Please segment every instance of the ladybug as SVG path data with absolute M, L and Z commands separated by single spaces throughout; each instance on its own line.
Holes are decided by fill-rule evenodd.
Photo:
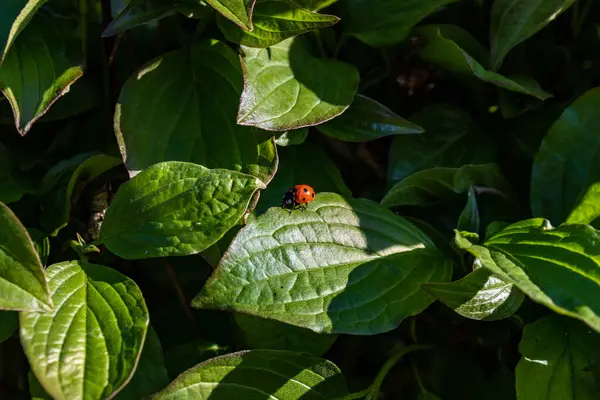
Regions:
M 282 202 L 282 208 L 287 209 L 291 207 L 290 211 L 298 208 L 302 211 L 306 210 L 307 206 L 306 204 L 314 200 L 315 192 L 313 188 L 307 185 L 303 184 L 299 184 L 294 186 L 287 191 L 283 197 Z

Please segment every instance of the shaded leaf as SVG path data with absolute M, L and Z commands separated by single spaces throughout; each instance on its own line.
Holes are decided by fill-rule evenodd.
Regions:
M 32 20 L 31 26 L 20 34 L 7 54 L 0 68 L 0 88 L 12 106 L 16 128 L 23 136 L 29 131 L 34 122 L 47 112 L 51 105 L 69 90 L 70 86 L 83 75 L 84 55 L 76 18 L 62 16 L 51 16 L 45 13 L 38 12 Z M 56 23 L 56 18 L 60 18 L 60 23 Z
M 491 16 L 491 63 L 492 69 L 497 70 L 500 66 L 504 58 L 511 49 L 545 27 L 549 23 L 573 4 L 576 0 L 546 0 L 542 1 L 536 0 L 495 0 L 493 4 Z
M 391 185 L 418 171 L 436 167 L 460 167 L 466 164 L 482 164 L 495 161 L 496 151 L 492 142 L 488 139 L 480 126 L 473 121 L 468 113 L 451 104 L 437 103 L 426 107 L 412 118 L 411 121 L 423 127 L 425 132 L 419 135 L 399 135 L 393 138 L 389 156 L 388 178 Z
M 464 317 L 477 320 L 491 321 L 504 319 L 517 311 L 524 299 L 524 294 L 511 283 L 507 283 L 492 274 L 486 269 L 480 267 L 461 279 L 447 283 L 430 283 L 422 285 L 422 289 L 438 299 L 447 306 Z
M 157 58 L 129 78 L 121 92 L 115 114 L 115 129 L 125 164 L 132 176 L 151 165 L 166 161 L 187 161 L 213 168 L 223 168 L 251 174 L 268 183 L 276 170 L 277 156 L 273 138 L 256 129 L 240 126 L 235 123 L 236 114 L 243 88 L 243 77 L 239 61 L 234 51 L 222 42 L 204 41 L 183 50 L 171 52 Z
M 20 313 L 20 336 L 22 344 L 32 370 L 46 392 L 54 399 L 70 399 L 74 398 L 105 399 L 120 391 L 136 368 L 148 326 L 148 312 L 141 292 L 135 282 L 114 270 L 104 266 L 71 261 L 50 265 L 47 270 L 49 285 L 56 307 L 54 311 L 48 313 L 24 312 Z M 56 357 L 47 357 L 51 353 Z
M 519 348 L 522 357 L 516 367 L 516 391 L 519 399 L 543 400 L 550 399 L 589 400 L 597 399 L 600 389 L 600 382 L 592 373 L 585 370 L 589 366 L 600 361 L 600 354 L 596 349 L 600 348 L 600 335 L 591 331 L 581 322 L 557 315 L 549 315 L 525 326 Z
M 383 46 L 392 45 L 404 40 L 412 28 L 429 15 L 437 11 L 446 5 L 458 1 L 455 0 L 348 0 L 348 14 L 344 19 L 346 26 L 344 32 L 355 37 L 371 46 Z
M 253 31 L 252 16 L 255 0 L 205 0 L 214 8 L 225 17 L 233 22 L 237 25 L 246 30 Z
M 4 204 L 0 202 L 0 294 L 0 309 L 20 311 L 26 310 L 40 312 L 52 310 L 53 304 L 42 264 L 28 233 L 14 213 Z
M 309 142 L 306 142 L 300 145 L 279 149 L 279 162 L 278 171 L 273 180 L 261 194 L 256 210 L 257 214 L 261 214 L 269 208 L 281 206 L 282 198 L 289 188 L 296 184 L 301 183 L 309 184 L 316 192 L 335 192 L 345 196 L 350 196 L 351 192 L 344 182 L 340 172 L 337 167 L 325 151 L 319 146 Z M 307 155 L 309 155 L 311 162 L 307 163 Z
M 600 216 L 597 193 L 600 189 L 600 140 L 598 134 L 600 127 L 600 117 L 597 111 L 600 106 L 600 86 L 585 93 L 566 108 L 547 133 L 543 140 L 534 160 L 531 181 L 531 208 L 534 216 L 547 218 L 554 224 L 559 224 L 567 220 L 571 223 L 590 223 Z
M 275 398 L 284 400 L 316 398 L 333 399 L 347 395 L 345 379 L 337 366 L 330 361 L 305 354 L 288 351 L 266 350 L 249 350 L 217 357 L 200 364 L 178 376 L 167 388 L 151 397 L 154 400 L 177 398 L 181 399 L 208 398 L 216 400 L 237 398 L 242 399 L 254 399 Z
M 295 0 L 297 4 L 306 9 L 312 11 L 319 11 L 317 10 L 323 9 L 337 2 L 339 0 Z
M 18 169 L 16 163 L 11 155 L 10 150 L 0 143 L 0 202 L 7 204 L 18 201 L 26 194 L 34 192 L 30 181 L 23 176 Z
M 417 314 L 426 308 L 433 299 L 419 288 L 422 283 L 447 281 L 451 274 L 451 266 L 425 234 L 409 222 L 371 201 L 363 199 L 346 199 L 334 193 L 319 193 L 305 212 L 296 211 L 291 213 L 275 206 L 241 230 L 198 296 L 192 302 L 192 307 L 231 310 L 271 319 L 325 333 L 376 334 L 394 329 L 406 317 Z
M 467 202 L 464 208 L 459 217 L 457 224 L 457 229 L 460 231 L 464 231 L 479 232 L 480 228 L 480 220 L 479 209 L 477 199 L 476 185 L 472 185 L 468 191 L 468 195 Z
M 118 158 L 103 154 L 84 153 L 62 161 L 52 167 L 43 178 L 39 194 L 42 212 L 40 220 L 42 227 L 52 236 L 56 236 L 60 230 L 66 226 L 69 222 L 72 204 L 76 190 L 80 191 L 89 183 L 105 172 L 121 164 L 123 162 Z
M 359 75 L 358 70 L 352 65 L 335 60 L 315 58 L 310 52 L 306 42 L 301 35 L 281 42 L 267 49 L 258 49 L 242 46 L 245 57 L 241 58 L 245 82 L 238 113 L 237 122 L 242 125 L 249 125 L 272 131 L 282 131 L 320 124 L 339 115 L 349 107 L 353 100 L 358 87 Z
M 234 319 L 241 332 L 241 335 L 247 348 L 256 349 L 287 350 L 301 352 L 306 352 L 318 357 L 326 353 L 338 337 L 338 335 L 332 334 L 320 334 L 308 329 L 287 324 L 271 319 L 267 319 L 240 313 L 234 313 Z
M 531 84 L 531 80 L 523 80 L 515 81 L 489 70 L 486 65 L 487 53 L 475 39 L 471 37 L 469 33 L 457 26 L 440 24 L 441 25 L 428 25 L 419 27 L 414 30 L 414 34 L 422 36 L 426 39 L 426 44 L 418 51 L 421 58 L 448 71 L 469 83 L 474 79 L 480 80 L 508 90 L 532 96 L 542 100 L 545 100 L 553 96 L 536 85 Z M 470 54 L 465 48 L 479 49 L 476 54 Z
M 224 17 L 218 17 L 217 22 L 220 29 L 228 40 L 248 47 L 265 48 L 276 44 L 288 38 L 322 28 L 332 26 L 338 22 L 339 18 L 333 15 L 318 14 L 303 8 L 291 0 L 257 0 L 252 16 L 253 30 L 249 32 L 239 27 Z
M 31 400 L 53 400 L 47 393 L 41 385 L 30 369 L 28 375 L 29 391 L 30 397 L 31 395 Z
M 299 128 L 301 129 L 286 131 L 276 135 L 275 142 L 277 146 L 283 147 L 297 145 L 304 143 L 304 142 L 308 136 L 308 128 Z
M 403 206 L 407 205 L 424 206 L 429 205 L 449 196 L 467 193 L 473 185 L 479 185 L 497 189 L 502 193 L 506 195 L 512 192 L 510 185 L 503 176 L 498 166 L 494 163 L 477 165 L 468 165 L 458 168 L 434 168 L 417 172 L 400 181 L 391 188 L 381 200 L 381 204 L 387 207 Z
M 317 129 L 331 137 L 344 141 L 353 142 L 361 142 L 373 140 L 390 135 L 407 134 L 418 134 L 424 131 L 421 127 L 413 123 L 402 118 L 388 108 L 378 102 L 363 95 L 357 94 L 353 102 L 347 110 L 339 116 L 323 124 L 317 126 Z
M 218 344 L 201 339 L 179 345 L 170 349 L 165 352 L 165 360 L 170 378 L 174 379 L 180 374 L 199 363 L 228 352 L 228 348 L 220 346 Z
M 558 313 L 582 320 L 591 327 L 600 332 L 600 233 L 588 225 L 563 225 L 557 228 L 552 228 L 547 220 L 536 218 L 512 224 L 490 237 L 481 245 L 474 245 L 457 233 L 455 240 L 456 246 L 469 252 L 479 259 L 482 265 L 507 283 L 513 283 L 533 300 L 546 306 Z
M 32 0 L 25 2 L 22 0 L 5 0 L 0 3 L 0 65 L 2 64 L 9 50 L 16 38 L 27 25 L 40 7 L 49 0 Z
M 17 331 L 18 327 L 19 315 L 17 311 L 0 311 L 0 344 L 9 338 Z
M 102 226 L 98 243 L 103 243 L 111 251 L 120 257 L 127 259 L 137 259 L 195 254 L 205 249 L 217 241 L 232 227 L 237 223 L 244 214 L 251 198 L 257 190 L 265 187 L 256 177 L 236 172 L 220 169 L 210 169 L 192 163 L 180 162 L 164 162 L 149 167 L 133 178 L 121 185 L 107 211 Z
M 45 233 L 40 230 L 33 228 L 27 228 L 28 233 L 39 256 L 42 266 L 45 267 L 50 253 L 50 244 L 49 237 Z

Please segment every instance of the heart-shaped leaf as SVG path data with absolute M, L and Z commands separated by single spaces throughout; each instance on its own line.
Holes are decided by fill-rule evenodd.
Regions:
M 228 40 L 237 43 L 250 47 L 265 48 L 276 44 L 288 38 L 322 28 L 331 26 L 340 21 L 338 17 L 331 15 L 318 14 L 302 8 L 292 0 L 257 0 L 253 14 L 253 30 L 249 32 L 240 28 L 224 17 L 218 17 L 217 22 L 220 29 Z
M 415 29 L 414 33 L 425 38 L 426 44 L 418 50 L 420 57 L 425 61 L 441 67 L 470 84 L 477 79 L 494 85 L 504 89 L 535 97 L 541 100 L 545 100 L 553 96 L 536 85 L 531 85 L 532 80 L 512 80 L 488 69 L 486 66 L 488 57 L 487 52 L 481 46 L 468 32 L 457 26 L 440 24 L 422 26 Z M 477 53 L 469 53 L 466 49 L 478 49 Z
M 459 314 L 469 319 L 491 321 L 504 319 L 517 311 L 524 299 L 524 294 L 511 283 L 507 283 L 492 274 L 486 269 L 480 267 L 461 279 L 453 282 L 445 283 L 430 283 L 422 285 L 423 289 Z
M 33 19 L 31 25 L 18 36 L 11 48 L 6 54 L 4 61 L 0 67 L 0 88 L 11 104 L 17 129 L 23 136 L 30 130 L 34 122 L 47 112 L 51 105 L 69 90 L 70 85 L 83 75 L 84 58 L 81 40 L 79 37 L 77 17 L 63 17 L 58 24 L 52 16 L 38 12 Z
M 455 239 L 456 246 L 469 252 L 479 259 L 482 265 L 507 283 L 513 283 L 531 299 L 548 307 L 558 313 L 582 320 L 596 331 L 600 332 L 600 232 L 587 225 L 564 225 L 553 229 L 547 220 L 536 218 L 512 224 L 490 237 L 481 245 L 474 245 L 458 233 Z
M 482 164 L 495 161 L 496 151 L 493 143 L 478 124 L 474 122 L 468 113 L 451 104 L 441 103 L 435 103 L 426 107 L 419 113 L 412 117 L 411 121 L 423 127 L 425 132 L 418 135 L 397 135 L 393 140 L 389 155 L 388 178 L 391 185 L 418 171 L 436 167 L 460 167 L 466 164 Z
M 587 368 L 600 362 L 600 354 L 596 349 L 600 348 L 600 335 L 589 331 L 585 325 L 578 321 L 556 315 L 548 315 L 526 325 L 523 330 L 523 334 L 519 347 L 522 357 L 516 367 L 516 392 L 519 399 L 554 399 L 591 400 L 597 398 L 600 391 L 600 382 Z
M 0 66 L 5 58 L 7 53 L 14 42 L 16 38 L 27 25 L 40 7 L 49 0 L 30 0 L 26 2 L 22 0 L 3 0 L 0 4 Z
M 530 37 L 542 29 L 549 23 L 571 6 L 576 0 L 546 0 L 542 1 L 536 0 L 494 0 L 491 17 L 491 66 L 495 71 L 499 68 L 504 58 L 513 47 Z
M 456 0 L 348 0 L 348 15 L 343 18 L 346 25 L 345 33 L 352 35 L 370 46 L 383 46 L 392 45 L 404 40 L 412 28 L 423 19 L 446 5 L 458 1 Z
M 46 278 L 40 258 L 28 233 L 14 213 L 4 204 L 0 202 L 0 294 L 0 309 L 6 310 L 51 311 L 53 306 Z
M 376 203 L 363 199 L 346 199 L 334 193 L 319 193 L 305 212 L 296 211 L 291 213 L 276 206 L 242 228 L 201 292 L 192 302 L 193 307 L 232 310 L 272 319 L 326 333 L 375 334 L 394 329 L 407 317 L 422 311 L 434 300 L 419 288 L 422 283 L 447 281 L 451 274 L 451 266 L 426 235 L 415 226 Z
M 47 313 L 25 312 L 20 313 L 20 336 L 22 345 L 33 372 L 47 393 L 54 399 L 109 399 L 125 385 L 136 368 L 145 338 L 148 325 L 148 312 L 141 292 L 134 281 L 112 269 L 104 266 L 72 261 L 52 265 L 46 270 L 55 310 Z
M 531 208 L 534 216 L 547 218 L 554 224 L 560 224 L 566 220 L 570 223 L 590 223 L 600 216 L 599 198 L 600 184 L 600 138 L 598 134 L 600 127 L 600 116 L 597 111 L 600 106 L 600 86 L 587 92 L 572 103 L 552 126 L 544 138 L 534 159 L 531 182 Z
M 69 222 L 73 198 L 76 188 L 80 191 L 89 183 L 105 172 L 121 164 L 123 162 L 118 158 L 102 154 L 83 153 L 62 161 L 51 168 L 43 178 L 39 195 L 42 208 L 41 223 L 45 230 L 52 236 L 56 236 L 60 230 L 66 226 Z
M 317 129 L 331 137 L 344 141 L 353 142 L 361 142 L 373 140 L 390 135 L 409 134 L 418 134 L 424 131 L 421 127 L 413 123 L 402 118 L 388 108 L 378 102 L 363 95 L 357 94 L 353 102 L 350 106 L 343 114 L 323 124 L 318 125 Z
M 294 400 L 314 398 L 331 399 L 341 398 L 348 394 L 344 377 L 338 367 L 330 361 L 312 356 L 308 354 L 289 351 L 267 350 L 253 350 L 237 352 L 213 358 L 192 368 L 178 376 L 167 388 L 151 397 L 152 400 L 168 399 L 201 398 L 216 400 L 272 398 L 283 400 Z
M 235 23 L 235 24 L 248 31 L 252 31 L 253 29 L 252 17 L 254 5 L 257 0 L 205 0 L 214 8 L 225 17 Z
M 103 243 L 112 252 L 125 259 L 136 259 L 196 254 L 207 248 L 218 240 L 232 227 L 237 223 L 244 214 L 251 198 L 258 189 L 264 189 L 264 184 L 255 177 L 237 172 L 220 169 L 210 169 L 192 163 L 182 162 L 165 162 L 151 166 L 120 186 L 105 216 L 98 243 Z
M 348 108 L 354 99 L 358 87 L 359 75 L 358 71 L 354 66 L 335 60 L 314 58 L 308 48 L 305 40 L 301 35 L 281 42 L 267 49 L 259 49 L 242 46 L 245 55 L 241 60 L 244 71 L 245 84 L 240 103 L 237 120 L 239 124 L 255 126 L 268 130 L 281 131 L 316 125 L 338 116 Z
M 434 168 L 417 172 L 400 181 L 391 188 L 381 201 L 381 204 L 387 207 L 404 206 L 408 205 L 423 206 L 428 205 L 442 198 L 458 194 L 467 193 L 474 184 L 497 189 L 505 195 L 512 193 L 510 185 L 503 176 L 499 168 L 495 163 L 478 165 L 468 165 L 458 168 Z
M 236 114 L 243 88 L 243 76 L 239 61 L 234 51 L 222 42 L 204 41 L 185 49 L 169 53 L 154 60 L 128 79 L 121 92 L 115 114 L 115 129 L 126 166 L 132 176 L 155 163 L 167 161 L 187 161 L 213 168 L 223 168 L 251 174 L 268 183 L 276 170 L 277 156 L 274 142 L 270 135 L 256 129 L 235 124 Z

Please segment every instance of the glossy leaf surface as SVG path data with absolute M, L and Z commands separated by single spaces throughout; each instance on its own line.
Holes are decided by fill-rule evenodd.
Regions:
M 135 370 L 146 335 L 148 324 L 148 312 L 141 292 L 134 281 L 108 267 L 72 261 L 52 265 L 46 270 L 55 310 L 50 313 L 22 312 L 20 316 L 20 339 L 32 370 L 46 392 L 54 399 L 70 399 L 74 398 L 101 399 L 109 398 L 123 387 Z
M 290 214 L 279 207 L 270 209 L 241 230 L 198 296 L 192 302 L 193 307 L 232 310 L 272 319 L 326 333 L 376 334 L 396 328 L 402 320 L 425 309 L 434 300 L 420 289 L 420 284 L 428 282 L 444 282 L 450 278 L 451 266 L 426 235 L 415 226 L 372 201 L 348 199 L 334 193 L 319 193 L 305 212 L 295 211 Z
M 136 259 L 196 254 L 213 244 L 240 220 L 256 190 L 265 187 L 256 177 L 236 172 L 219 169 L 209 169 L 197 164 L 179 162 L 165 162 L 149 167 L 133 178 L 121 185 L 106 214 L 98 242 L 104 243 L 112 252 L 125 259 Z
M 214 8 L 225 17 L 233 22 L 237 25 L 246 30 L 253 31 L 252 16 L 255 0 L 205 0 Z

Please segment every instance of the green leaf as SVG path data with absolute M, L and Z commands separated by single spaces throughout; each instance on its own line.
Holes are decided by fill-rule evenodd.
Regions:
M 16 38 L 27 25 L 40 7 L 49 0 L 29 0 L 26 2 L 23 0 L 3 0 L 0 4 L 0 65 L 2 64 L 9 50 Z
M 262 191 L 256 210 L 257 214 L 261 214 L 269 208 L 281 206 L 282 198 L 289 188 L 295 184 L 303 183 L 308 184 L 317 192 L 335 192 L 345 196 L 351 196 L 351 192 L 344 182 L 340 172 L 335 164 L 321 146 L 306 142 L 300 145 L 279 149 L 279 162 L 278 171 L 266 190 Z M 311 162 L 307 164 L 306 157 L 309 153 Z
M 242 46 L 245 57 L 241 58 L 244 75 L 245 84 L 240 103 L 237 120 L 238 124 L 255 126 L 272 131 L 282 131 L 320 124 L 341 114 L 351 105 L 358 87 L 359 73 L 355 66 L 335 60 L 315 58 L 311 53 L 303 36 L 297 36 L 281 42 L 267 49 L 259 49 Z
M 480 228 L 480 217 L 478 204 L 477 199 L 476 185 L 472 185 L 468 191 L 468 195 L 467 202 L 464 208 L 459 217 L 457 224 L 457 229 L 460 231 L 464 231 L 479 232 Z
M 507 283 L 492 274 L 485 268 L 477 268 L 462 279 L 447 283 L 430 283 L 422 285 L 422 289 L 438 299 L 447 306 L 464 317 L 477 320 L 492 321 L 504 319 L 517 311 L 524 299 L 524 294 L 511 283 Z
M 487 51 L 482 50 L 481 46 L 469 33 L 458 26 L 440 24 L 422 26 L 415 29 L 414 34 L 425 37 L 426 43 L 419 51 L 420 57 L 425 61 L 436 65 L 460 78 L 470 84 L 477 79 L 508 90 L 535 97 L 544 101 L 553 96 L 536 85 L 532 85 L 529 80 L 520 79 L 515 81 L 489 70 L 487 66 Z M 472 54 L 467 51 L 468 48 L 479 49 L 476 53 Z
M 192 307 L 231 310 L 276 320 L 322 333 L 375 334 L 394 329 L 407 317 L 422 311 L 434 300 L 420 289 L 420 284 L 432 281 L 441 282 L 450 280 L 451 266 L 425 234 L 409 222 L 369 200 L 346 199 L 334 193 L 318 193 L 305 212 L 296 211 L 291 213 L 275 206 L 241 230 L 198 296 L 192 302 Z
M 102 37 L 109 37 L 121 33 L 138 26 L 170 16 L 178 12 L 183 13 L 192 13 L 196 15 L 206 16 L 214 10 L 201 0 L 131 0 L 118 14 L 111 22 L 102 33 Z
M 160 340 L 152 326 L 148 326 L 147 334 L 138 364 L 132 378 L 127 384 L 123 390 L 118 393 L 115 399 L 120 400 L 138 400 L 150 395 L 164 388 L 169 382 L 169 377 L 166 369 Z
M 250 47 L 263 48 L 269 47 L 291 37 L 334 25 L 338 22 L 339 18 L 333 15 L 318 14 L 302 8 L 292 0 L 257 0 L 253 13 L 252 20 L 254 29 L 250 32 L 242 29 L 224 17 L 217 17 L 217 22 L 220 29 L 229 41 Z
M 14 311 L 0 311 L 0 344 L 9 338 L 17 331 L 18 327 L 19 316 L 18 312 Z
M 270 398 L 284 400 L 316 398 L 333 399 L 347 395 L 345 379 L 337 366 L 329 361 L 306 354 L 288 351 L 266 350 L 251 350 L 233 353 L 211 359 L 194 367 L 180 375 L 164 390 L 151 397 L 152 400 L 171 399 L 177 398 L 182 400 L 204 398 L 214 400 L 246 399 L 251 400 Z
M 600 106 L 600 86 L 588 91 L 567 107 L 545 136 L 534 159 L 531 180 L 531 207 L 533 215 L 546 218 L 556 225 L 566 220 L 570 223 L 590 223 L 600 216 L 597 193 L 600 189 L 600 140 L 598 134 L 600 127 L 600 117 L 597 111 Z
M 510 185 L 503 176 L 498 166 L 494 163 L 477 165 L 468 165 L 458 168 L 434 168 L 417 172 L 400 181 L 391 188 L 381 201 L 382 206 L 390 207 L 411 205 L 420 206 L 426 206 L 453 195 L 467 193 L 474 184 L 496 189 L 506 195 L 512 193 Z
M 39 196 L 41 200 L 41 226 L 52 236 L 56 236 L 60 230 L 69 223 L 71 208 L 76 188 L 80 191 L 89 183 L 105 172 L 121 164 L 123 162 L 118 158 L 102 154 L 83 153 L 62 161 L 55 165 L 47 172 L 42 181 Z
M 454 241 L 458 247 L 469 252 L 479 259 L 482 265 L 507 283 L 513 283 L 533 300 L 546 306 L 558 313 L 581 320 L 600 333 L 600 232 L 587 225 L 564 225 L 553 229 L 547 220 L 535 218 L 513 224 L 490 237 L 481 245 L 473 245 L 458 233 Z
M 234 318 L 247 348 L 256 349 L 286 350 L 309 353 L 315 356 L 321 356 L 328 351 L 339 335 L 333 334 L 329 335 L 316 333 L 311 330 L 287 324 L 271 319 L 267 319 L 240 313 L 235 313 Z
M 23 136 L 29 131 L 35 121 L 45 114 L 54 102 L 67 92 L 72 84 L 83 75 L 84 55 L 76 18 L 63 16 L 55 17 L 39 11 L 32 20 L 31 26 L 20 34 L 8 52 L 0 69 L 0 88 L 10 103 L 13 111 L 16 128 Z M 56 23 L 56 18 L 60 18 L 60 23 Z
M 115 114 L 115 129 L 125 163 L 132 176 L 154 164 L 166 161 L 187 161 L 213 168 L 222 168 L 252 174 L 268 184 L 276 170 L 277 155 L 273 138 L 257 129 L 236 125 L 235 118 L 243 88 L 243 77 L 239 60 L 234 51 L 222 42 L 204 41 L 183 50 L 174 51 L 158 57 L 129 78 L 121 91 Z
M 468 113 L 450 104 L 436 103 L 426 107 L 410 120 L 423 127 L 425 132 L 419 135 L 399 135 L 393 138 L 389 156 L 388 178 L 391 185 L 418 171 L 436 167 L 460 167 L 466 164 L 482 164 L 495 161 L 496 151 L 494 145 L 485 134 L 480 126 L 474 122 Z
M 210 169 L 192 163 L 182 162 L 164 162 L 149 167 L 133 178 L 121 185 L 107 211 L 102 225 L 99 242 L 105 244 L 108 249 L 120 257 L 127 259 L 137 259 L 196 254 L 207 248 L 221 238 L 243 216 L 250 201 L 257 189 L 264 189 L 264 185 L 255 177 L 237 172 L 220 169 Z
M 18 169 L 17 164 L 11 155 L 10 150 L 0 143 L 0 202 L 7 204 L 18 201 L 26 194 L 35 192 L 34 191 L 31 184 Z
M 418 134 L 424 131 L 421 127 L 411 122 L 404 119 L 380 103 L 365 96 L 357 94 L 353 102 L 350 106 L 344 113 L 330 121 L 317 126 L 317 129 L 331 137 L 344 141 L 353 142 L 362 142 L 374 140 L 383 137 L 391 135 L 408 134 Z
M 148 325 L 148 312 L 141 292 L 133 280 L 108 267 L 71 261 L 51 265 L 46 270 L 53 300 L 56 306 L 54 311 L 45 313 L 25 312 L 20 313 L 20 336 L 22 345 L 33 372 L 47 393 L 56 400 L 77 398 L 96 399 L 110 398 L 126 384 L 136 368 L 145 338 Z
M 22 310 L 41 312 L 52 310 L 53 305 L 42 264 L 28 233 L 14 213 L 4 204 L 0 202 L 0 294 L 0 309 L 7 310 L 24 311 Z
M 386 46 L 395 44 L 405 39 L 408 35 L 411 29 L 427 16 L 439 10 L 445 5 L 456 2 L 456 0 L 348 0 L 348 15 L 344 17 L 345 27 L 345 33 L 356 37 L 370 46 Z
M 31 395 L 31 400 L 53 400 L 47 393 L 41 385 L 30 369 L 28 375 L 29 391 L 30 397 Z
M 197 364 L 206 360 L 228 352 L 228 348 L 220 346 L 218 344 L 201 339 L 199 339 L 176 346 L 170 349 L 165 352 L 165 360 L 170 377 L 173 379 L 183 372 L 189 369 Z
M 50 252 L 50 244 L 49 237 L 42 231 L 35 228 L 27 228 L 28 233 L 40 258 L 41 263 L 45 268 Z
M 510 50 L 545 27 L 549 23 L 571 6 L 575 0 L 495 0 L 492 8 L 491 19 L 491 66 L 495 71 L 499 68 L 504 58 Z
M 253 29 L 252 17 L 254 5 L 257 0 L 205 0 L 214 8 L 225 17 L 235 23 L 235 24 L 248 31 L 252 31 Z
M 296 3 L 300 6 L 308 10 L 313 11 L 317 11 L 325 8 L 337 2 L 339 0 L 295 0 Z
M 516 391 L 519 399 L 544 400 L 548 399 L 589 400 L 597 399 L 600 388 L 600 382 L 592 373 L 585 370 L 589 366 L 600 361 L 600 355 L 596 349 L 600 348 L 600 335 L 592 332 L 583 324 L 578 321 L 570 319 L 557 315 L 549 315 L 525 326 L 519 348 L 522 357 L 516 367 Z
M 299 128 L 301 129 L 287 131 L 280 133 L 276 135 L 275 140 L 276 145 L 282 147 L 298 145 L 304 143 L 304 142 L 308 136 L 308 128 Z

